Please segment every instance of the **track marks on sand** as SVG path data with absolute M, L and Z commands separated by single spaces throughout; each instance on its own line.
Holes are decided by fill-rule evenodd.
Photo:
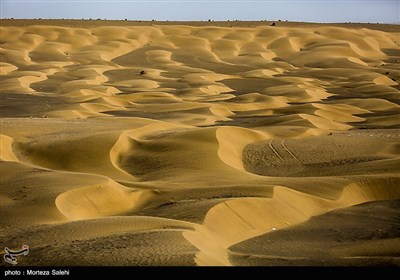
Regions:
M 272 138 L 270 141 L 269 139 L 268 145 L 269 147 L 272 151 L 281 161 L 285 163 L 295 160 L 301 164 L 301 162 L 293 153 L 285 144 L 285 141 L 286 139 L 280 141 L 280 146 L 278 145 L 274 146 Z M 290 157 L 284 156 L 282 156 L 287 154 L 289 154 Z M 278 149 L 282 149 L 281 152 L 278 152 Z

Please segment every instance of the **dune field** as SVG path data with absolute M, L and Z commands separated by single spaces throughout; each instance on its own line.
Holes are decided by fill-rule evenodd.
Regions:
M 2 256 L 4 247 L 18 249 L 25 244 L 29 246 L 29 255 L 17 258 L 20 265 L 116 265 L 120 266 L 153 265 L 223 266 L 272 265 L 400 265 L 400 26 L 381 25 L 372 29 L 367 25 L 302 25 L 278 23 L 277 27 L 261 22 L 248 27 L 230 23 L 222 26 L 209 22 L 198 26 L 180 23 L 144 23 L 138 24 L 76 21 L 72 27 L 62 22 L 16 21 L 2 20 L 0 26 L 1 62 L 0 239 Z

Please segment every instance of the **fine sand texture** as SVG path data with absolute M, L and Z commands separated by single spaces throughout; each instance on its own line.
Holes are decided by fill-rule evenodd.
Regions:
M 25 244 L 29 246 L 29 255 L 17 257 L 20 265 L 136 266 L 141 265 L 229 266 L 330 265 L 400 265 L 400 30 L 398 25 L 277 23 L 274 27 L 265 22 L 253 23 L 227 22 L 182 23 L 82 21 L 1 20 L 0 32 L 0 117 L 0 252 L 3 257 L 5 247 L 16 250 Z

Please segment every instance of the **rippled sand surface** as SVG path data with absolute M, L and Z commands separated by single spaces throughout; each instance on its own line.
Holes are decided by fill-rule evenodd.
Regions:
M 130 25 L 84 24 L 76 20 L 73 26 L 59 22 L 37 25 L 37 21 L 1 22 L 1 65 L 0 236 L 2 247 L 19 248 L 24 244 L 31 246 L 29 256 L 19 258 L 19 264 L 32 265 L 363 265 L 400 264 L 400 221 L 398 215 L 400 208 L 400 31 L 382 25 L 379 31 L 366 26 L 295 25 L 251 26 L 184 25 L 176 23 Z

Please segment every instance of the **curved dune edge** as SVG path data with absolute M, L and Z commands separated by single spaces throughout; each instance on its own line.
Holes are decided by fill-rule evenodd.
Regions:
M 77 188 L 65 192 L 57 196 L 55 203 L 59 211 L 66 217 L 71 220 L 78 220 L 122 214 L 123 212 L 134 211 L 151 205 L 154 206 L 161 203 L 159 198 L 157 198 L 157 192 L 152 190 L 134 191 L 121 185 L 111 180 L 108 183 Z
M 126 174 L 130 176 L 133 176 L 127 172 L 121 168 L 120 169 L 119 163 L 121 155 L 125 152 L 130 150 L 132 147 L 132 143 L 134 140 L 126 133 L 128 132 L 123 132 L 110 150 L 110 160 L 113 166 L 117 169 Z
M 246 172 L 243 165 L 242 158 L 242 153 L 244 148 L 249 144 L 257 141 L 261 141 L 269 138 L 270 136 L 268 134 L 256 131 L 250 129 L 235 127 L 225 127 L 216 129 L 216 137 L 219 145 L 218 150 L 218 155 L 221 160 L 226 164 L 236 169 Z
M 276 138 L 275 134 L 279 133 L 279 128 L 273 128 L 269 133 L 269 130 L 263 130 L 263 131 L 238 127 L 230 127 L 218 127 L 215 132 L 216 137 L 218 144 L 218 150 L 217 154 L 220 160 L 229 166 L 243 172 L 250 173 L 244 168 L 243 161 L 243 151 L 247 145 L 261 141 Z M 322 134 L 321 129 L 307 128 L 298 131 L 292 132 L 291 137 L 302 137 Z
M 13 138 L 3 134 L 0 134 L 0 160 L 7 161 L 19 161 L 14 152 L 12 147 L 14 140 Z
M 19 68 L 14 65 L 9 63 L 0 62 L 0 75 L 6 75 L 18 69 Z
M 109 153 L 111 162 L 114 167 L 127 175 L 132 176 L 132 175 L 120 167 L 120 161 L 122 156 L 126 153 L 135 149 L 135 145 L 139 140 L 143 140 L 148 136 L 154 133 L 161 133 L 167 131 L 175 130 L 180 129 L 190 128 L 191 126 L 178 125 L 161 122 L 155 122 L 135 129 L 123 131 L 118 139 L 112 147 Z
M 229 200 L 215 206 L 208 211 L 203 223 L 193 231 L 184 232 L 183 236 L 200 250 L 196 257 L 196 263 L 201 266 L 216 265 L 231 265 L 229 259 L 229 247 L 242 241 L 276 230 L 307 221 L 310 217 L 323 214 L 334 209 L 352 206 L 358 204 L 371 201 L 396 199 L 400 198 L 399 178 L 391 178 L 387 179 L 365 179 L 359 182 L 350 184 L 344 187 L 341 197 L 337 200 L 329 200 L 306 194 L 284 187 L 276 186 L 272 198 L 242 198 Z
M 113 133 L 93 135 L 89 137 L 81 138 L 72 138 L 67 142 L 57 139 L 46 139 L 33 144 L 29 142 L 17 142 L 15 145 L 15 150 L 20 161 L 30 165 L 48 169 L 78 172 L 92 173 L 114 178 L 129 179 L 135 181 L 134 177 L 119 168 L 113 162 L 110 153 L 119 133 L 118 131 Z
M 384 75 L 380 76 L 374 79 L 373 82 L 378 85 L 392 86 L 397 85 L 399 84 L 386 76 L 382 76 Z

